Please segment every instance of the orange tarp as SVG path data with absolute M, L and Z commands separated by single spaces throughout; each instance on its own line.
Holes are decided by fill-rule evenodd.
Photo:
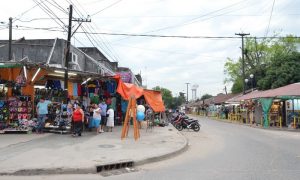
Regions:
M 138 98 L 142 96 L 143 94 L 143 88 L 141 88 L 133 84 L 127 83 L 123 83 L 120 79 L 118 84 L 117 91 L 120 95 L 121 95 L 123 99 L 128 100 L 129 100 L 131 96 L 135 96 L 135 98 Z
M 154 112 L 161 112 L 165 111 L 165 109 L 164 105 L 160 91 L 148 90 L 144 89 L 144 94 L 143 92 L 146 102 L 150 105 Z
M 141 88 L 133 84 L 127 83 L 123 83 L 122 80 L 118 79 L 118 84 L 117 91 L 122 97 L 125 100 L 129 100 L 131 96 L 135 96 L 133 97 L 138 98 L 144 95 L 146 101 L 155 112 L 161 112 L 165 111 L 165 109 L 161 94 L 161 92 L 159 91 L 149 90 Z

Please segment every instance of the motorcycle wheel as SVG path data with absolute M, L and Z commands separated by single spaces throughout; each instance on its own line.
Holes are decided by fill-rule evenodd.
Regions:
M 183 130 L 183 126 L 178 124 L 176 124 L 175 127 L 178 131 L 182 131 Z
M 197 132 L 200 130 L 200 126 L 197 124 L 196 123 L 193 127 L 193 129 L 196 133 Z

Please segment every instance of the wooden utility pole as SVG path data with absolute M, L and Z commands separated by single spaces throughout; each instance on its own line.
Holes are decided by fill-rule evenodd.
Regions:
M 244 53 L 245 55 L 244 50 L 244 36 L 250 35 L 250 33 L 235 33 L 235 35 L 237 35 L 241 36 L 242 40 L 242 69 L 243 85 L 243 94 L 245 94 L 245 66 Z
M 71 4 L 69 7 L 69 21 L 68 30 L 67 47 L 65 57 L 65 68 L 64 81 L 64 85 L 65 91 L 69 92 L 68 91 L 68 71 L 70 59 L 71 58 L 70 54 L 71 38 L 76 31 L 82 23 L 83 22 L 91 22 L 91 20 L 90 19 L 74 18 L 73 17 L 73 7 Z M 80 23 L 74 32 L 72 34 L 72 21 L 75 21 L 80 22 Z
M 9 35 L 8 50 L 8 60 L 12 60 L 12 17 L 10 17 L 9 20 Z

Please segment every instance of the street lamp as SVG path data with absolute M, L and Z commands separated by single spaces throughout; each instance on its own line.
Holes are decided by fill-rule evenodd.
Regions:
M 250 74 L 251 84 L 251 88 L 253 92 L 254 82 L 254 75 L 252 74 Z
M 245 90 L 247 90 L 247 85 L 249 81 L 247 78 L 244 80 L 245 84 Z

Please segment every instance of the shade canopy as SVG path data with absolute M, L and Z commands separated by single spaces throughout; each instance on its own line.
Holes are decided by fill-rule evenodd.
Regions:
M 129 100 L 131 96 L 134 96 L 135 98 L 139 98 L 144 95 L 146 101 L 150 106 L 153 110 L 155 112 L 161 112 L 165 111 L 165 108 L 164 103 L 162 99 L 162 96 L 160 91 L 149 90 L 141 88 L 133 84 L 127 83 L 122 82 L 122 80 L 117 78 L 118 82 L 119 80 L 118 85 L 117 92 L 121 95 L 124 100 Z

